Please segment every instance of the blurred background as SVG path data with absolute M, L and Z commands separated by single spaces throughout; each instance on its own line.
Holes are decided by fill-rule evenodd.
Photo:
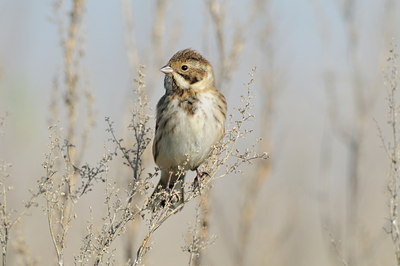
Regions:
M 277 1 L 271 0 L 237 1 L 219 0 L 191 1 L 176 0 L 140 1 L 28 1 L 2 0 L 0 5 L 0 116 L 6 117 L 0 144 L 0 159 L 12 163 L 6 185 L 14 188 L 8 194 L 8 209 L 21 210 L 44 172 L 42 164 L 49 149 L 49 126 L 58 120 L 62 128 L 68 129 L 68 107 L 66 103 L 68 66 L 78 79 L 76 94 L 76 134 L 83 134 L 89 125 L 82 162 L 96 162 L 104 152 L 104 146 L 109 137 L 104 119 L 110 117 L 119 136 L 130 138 L 126 129 L 130 119 L 137 69 L 141 64 L 153 117 L 157 100 L 164 94 L 163 75 L 159 70 L 176 51 L 190 47 L 202 53 L 214 67 L 218 87 L 226 96 L 230 114 L 240 103 L 240 95 L 247 94 L 246 84 L 250 81 L 249 73 L 256 67 L 252 88 L 255 118 L 248 128 L 254 130 L 245 147 L 251 147 L 256 137 L 264 139 L 255 147 L 258 152 L 268 152 L 270 159 L 244 167 L 242 175 L 232 175 L 216 180 L 210 192 L 209 236 L 212 241 L 202 252 L 200 265 L 393 265 L 396 261 L 390 235 L 385 232 L 389 215 L 388 175 L 390 162 L 386 156 L 378 132 L 378 125 L 385 137 L 390 138 L 390 129 L 387 125 L 388 112 L 386 80 L 389 51 L 400 42 L 400 2 L 392 0 L 324 0 Z M 56 261 L 43 208 L 40 204 L 38 208 L 31 208 L 10 233 L 8 265 L 24 265 L 23 257 L 29 255 L 33 265 L 50 265 Z M 189 255 L 182 250 L 199 204 L 197 199 L 167 221 L 152 237 L 152 249 L 146 256 L 146 265 L 188 265 Z M 66 245 L 65 265 L 71 265 L 81 248 L 90 206 L 96 218 L 104 211 L 102 190 L 95 187 L 94 193 L 82 199 L 76 207 L 77 219 L 72 222 Z M 115 265 L 121 265 L 127 261 L 126 253 L 127 241 L 133 242 L 132 251 L 136 252 L 144 236 L 140 228 L 146 228 L 146 221 L 142 221 L 133 240 L 123 235 L 113 243 Z M 71 38 L 71 25 L 76 25 L 75 44 L 72 59 L 68 62 L 68 42 Z M 129 172 L 119 168 L 114 174 L 121 179 L 129 179 Z M 145 166 L 153 170 L 152 157 L 148 154 Z

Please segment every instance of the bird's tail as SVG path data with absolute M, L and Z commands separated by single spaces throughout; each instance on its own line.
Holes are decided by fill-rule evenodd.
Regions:
M 167 206 L 171 209 L 175 209 L 184 202 L 184 181 L 185 173 L 181 173 L 173 172 L 171 176 L 171 179 L 169 183 L 169 189 L 167 189 L 167 185 L 169 177 L 169 172 L 165 170 L 161 170 L 161 176 L 160 180 L 151 196 L 150 201 L 151 210 L 155 211 L 164 207 Z

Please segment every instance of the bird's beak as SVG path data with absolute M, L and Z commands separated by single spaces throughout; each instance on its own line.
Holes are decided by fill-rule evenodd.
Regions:
M 172 73 L 173 71 L 173 70 L 168 64 L 166 65 L 159 70 L 165 74 Z

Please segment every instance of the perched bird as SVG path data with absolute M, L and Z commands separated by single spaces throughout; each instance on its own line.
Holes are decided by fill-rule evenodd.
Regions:
M 166 91 L 157 104 L 155 136 L 153 143 L 153 156 L 155 162 L 161 170 L 161 178 L 152 196 L 153 200 L 153 209 L 165 206 L 166 195 L 170 194 L 171 208 L 175 208 L 184 201 L 183 181 L 185 173 L 189 170 L 196 170 L 197 174 L 195 181 L 200 185 L 200 175 L 198 168 L 211 154 L 213 145 L 217 144 L 223 136 L 227 107 L 225 98 L 215 87 L 213 68 L 209 62 L 197 51 L 190 49 L 186 49 L 177 52 L 161 70 L 165 74 L 164 85 Z M 168 194 L 162 193 L 164 189 Z M 174 201 L 172 196 L 177 196 Z

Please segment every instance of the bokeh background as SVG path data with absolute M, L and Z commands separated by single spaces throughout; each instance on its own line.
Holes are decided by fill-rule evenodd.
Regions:
M 248 128 L 254 130 L 248 141 L 249 148 L 257 136 L 264 139 L 256 148 L 260 152 L 267 151 L 271 159 L 244 168 L 242 175 L 231 175 L 215 181 L 210 194 L 210 211 L 209 230 L 212 241 L 203 252 L 201 265 L 392 265 L 396 262 L 391 238 L 385 231 L 389 214 L 388 172 L 390 163 L 384 152 L 377 127 L 390 139 L 390 129 L 387 125 L 387 88 L 384 84 L 387 72 L 389 51 L 400 43 L 400 4 L 393 0 L 323 0 L 276 1 L 272 0 L 238 1 L 218 0 L 196 1 L 171 0 L 147 1 L 89 1 L 83 2 L 84 10 L 80 15 L 77 40 L 80 84 L 77 94 L 79 101 L 77 131 L 81 132 L 87 122 L 87 106 L 90 101 L 94 126 L 90 131 L 83 160 L 94 163 L 104 151 L 104 144 L 108 138 L 104 118 L 109 116 L 120 135 L 130 138 L 126 130 L 132 104 L 134 80 L 139 65 L 143 65 L 147 92 L 152 108 L 164 92 L 162 73 L 158 71 L 176 51 L 189 47 L 198 50 L 213 64 L 219 88 L 226 96 L 230 112 L 240 104 L 240 95 L 246 95 L 251 69 L 256 68 L 252 87 L 255 118 Z M 30 1 L 2 0 L 0 5 L 0 116 L 6 117 L 0 144 L 0 159 L 12 163 L 6 185 L 14 188 L 8 194 L 8 207 L 20 211 L 40 177 L 44 175 L 42 164 L 48 151 L 49 126 L 53 123 L 55 110 L 62 127 L 67 125 L 67 111 L 63 98 L 65 94 L 65 57 L 62 41 L 67 35 L 74 1 Z M 56 261 L 43 207 L 30 209 L 13 230 L 10 238 L 8 260 L 9 265 L 23 264 L 21 257 L 28 255 L 18 250 L 24 242 L 24 249 L 38 265 L 53 265 Z M 146 256 L 146 265 L 186 265 L 190 259 L 188 253 L 182 251 L 199 201 L 194 201 L 160 227 L 152 239 L 152 249 Z M 65 265 L 72 265 L 82 243 L 89 207 L 98 218 L 104 210 L 102 189 L 95 190 L 93 194 L 81 200 L 76 209 L 78 218 L 72 223 L 67 242 Z M 128 236 L 121 236 L 114 244 L 116 266 L 128 261 L 124 254 Z M 141 221 L 131 248 L 136 251 L 143 237 L 140 228 L 145 228 L 146 221 Z M 151 156 L 147 156 L 147 168 L 153 168 Z M 118 174 L 121 179 L 130 177 L 122 170 Z

